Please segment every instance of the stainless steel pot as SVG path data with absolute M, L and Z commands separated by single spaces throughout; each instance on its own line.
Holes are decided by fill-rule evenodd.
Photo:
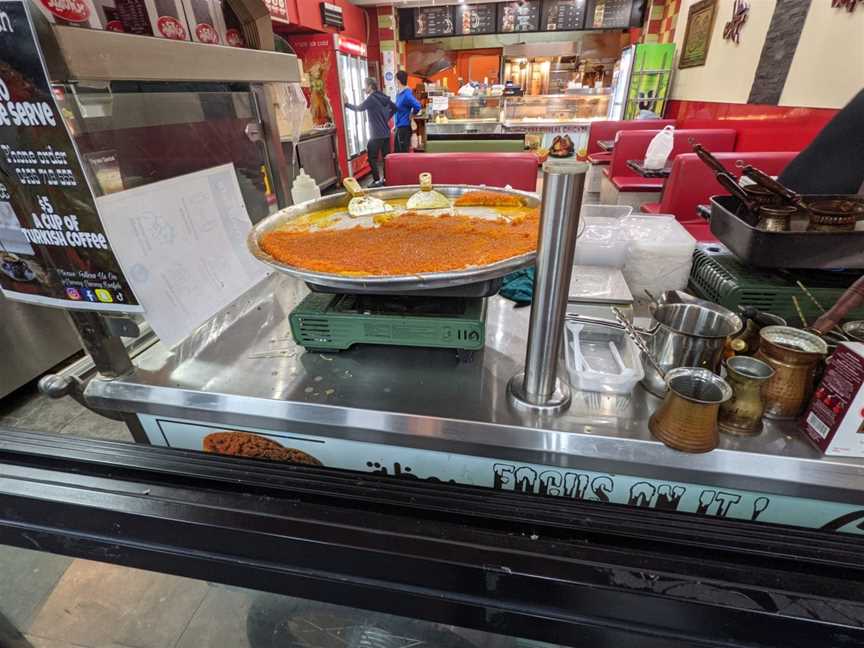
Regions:
M 716 373 L 719 369 L 727 337 L 741 331 L 742 321 L 735 313 L 716 304 L 702 301 L 696 303 L 667 303 L 652 308 L 653 324 L 644 337 L 649 351 L 657 361 L 661 369 L 667 372 L 680 367 L 701 367 Z M 667 390 L 667 384 L 661 372 L 650 363 L 646 363 L 642 385 L 653 394 L 663 396 Z

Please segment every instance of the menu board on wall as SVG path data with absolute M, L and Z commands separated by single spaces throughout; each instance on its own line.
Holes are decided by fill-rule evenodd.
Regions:
M 429 7 L 419 8 L 415 10 L 414 31 L 417 38 L 445 36 L 453 35 L 454 31 L 452 6 L 440 6 L 438 7 Z
M 6 297 L 20 301 L 73 309 L 103 311 L 141 311 L 114 255 L 104 230 L 76 149 L 53 97 L 37 43 L 24 4 L 18 0 L 0 0 L 0 288 Z
M 496 32 L 496 4 L 492 3 L 488 4 L 461 4 L 456 6 L 455 27 L 455 33 L 460 35 L 477 34 L 488 34 Z
M 498 31 L 503 33 L 538 31 L 540 23 L 540 0 L 524 0 L 522 1 L 501 3 L 498 8 Z
M 593 7 L 589 11 L 586 27 L 588 29 L 601 29 L 626 28 L 631 25 L 631 18 L 634 8 L 634 0 L 594 0 Z
M 580 30 L 584 28 L 587 0 L 545 0 L 543 4 L 543 15 L 540 29 L 547 31 L 569 31 Z

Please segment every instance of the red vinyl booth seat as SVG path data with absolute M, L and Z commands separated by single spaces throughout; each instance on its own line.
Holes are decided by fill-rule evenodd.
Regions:
M 602 165 L 611 163 L 612 153 L 610 152 L 601 152 L 587 155 L 587 159 L 590 164 L 600 164 Z
M 586 149 L 587 155 L 591 156 L 598 153 L 606 153 L 597 145 L 598 140 L 615 140 L 618 131 L 639 130 L 660 130 L 667 125 L 676 125 L 676 119 L 658 119 L 656 120 L 613 120 L 597 121 L 590 124 Z
M 610 166 L 603 171 L 619 191 L 633 192 L 659 191 L 665 183 L 663 178 L 644 178 L 636 173 L 627 166 L 627 160 L 643 160 L 649 144 L 657 131 L 625 131 L 619 133 Z M 733 129 L 683 129 L 675 131 L 673 138 L 673 147 L 668 160 L 674 160 L 679 155 L 692 152 L 691 139 L 701 144 L 711 152 L 728 152 L 734 150 L 736 133 Z
M 538 174 L 537 157 L 532 153 L 394 153 L 385 157 L 385 179 L 388 186 L 418 184 L 418 175 L 423 172 L 430 172 L 435 184 L 467 184 L 500 187 L 510 186 L 515 189 L 532 192 L 536 191 Z
M 666 181 L 660 201 L 655 203 L 647 203 L 642 206 L 642 211 L 649 213 L 674 214 L 677 220 L 687 222 L 698 218 L 696 211 L 698 205 L 708 203 L 710 196 L 729 193 L 715 180 L 713 171 L 693 153 L 678 155 L 673 162 L 670 176 Z M 736 177 L 740 174 L 735 165 L 739 159 L 773 176 L 777 176 L 798 153 L 783 150 L 781 152 L 744 152 L 714 153 L 715 157 Z

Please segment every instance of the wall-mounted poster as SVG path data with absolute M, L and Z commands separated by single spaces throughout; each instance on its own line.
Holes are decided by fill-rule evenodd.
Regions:
M 498 8 L 498 31 L 504 33 L 538 31 L 540 22 L 540 0 L 524 0 L 522 1 L 501 3 Z
M 490 34 L 495 32 L 496 28 L 496 4 L 492 3 L 488 4 L 459 4 L 456 8 L 455 33 L 459 35 L 480 34 Z
M 543 5 L 543 16 L 540 29 L 548 31 L 570 31 L 583 29 L 585 21 L 587 0 L 546 0 Z
M 706 61 L 712 34 L 716 11 L 716 0 L 701 0 L 690 7 L 687 22 L 679 63 L 679 68 L 686 68 L 704 65 Z
M 440 6 L 436 7 L 426 7 L 415 9 L 415 18 L 414 33 L 415 37 L 420 38 L 446 36 L 453 35 L 454 30 L 452 6 Z

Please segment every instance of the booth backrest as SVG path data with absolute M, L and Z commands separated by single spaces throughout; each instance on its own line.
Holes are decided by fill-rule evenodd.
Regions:
M 592 122 L 589 128 L 587 147 L 587 154 L 591 155 L 602 151 L 596 142 L 599 140 L 614 140 L 618 131 L 641 130 L 659 130 L 668 125 L 676 125 L 676 120 L 672 119 L 659 119 L 655 120 L 609 120 Z
M 623 131 L 618 135 L 609 168 L 607 173 L 610 177 L 633 176 L 638 175 L 627 166 L 627 160 L 643 160 L 649 144 L 655 135 L 656 131 L 643 131 Z M 675 131 L 672 151 L 669 157 L 670 162 L 679 154 L 692 152 L 691 139 L 701 144 L 708 150 L 712 152 L 728 152 L 734 150 L 736 133 L 733 129 L 683 129 Z
M 676 219 L 683 222 L 694 220 L 698 218 L 696 211 L 698 204 L 708 204 L 710 196 L 729 193 L 715 180 L 713 171 L 693 153 L 678 155 L 672 165 L 671 173 L 665 184 L 659 205 L 658 213 L 675 215 Z M 735 165 L 739 159 L 773 176 L 778 175 L 798 152 L 782 151 L 780 152 L 750 152 L 714 153 L 715 157 L 736 177 L 740 174 Z
M 419 173 L 428 172 L 432 174 L 433 182 L 437 184 L 483 184 L 496 187 L 510 186 L 515 189 L 532 192 L 536 191 L 538 172 L 537 157 L 532 153 L 395 153 L 387 156 L 385 160 L 385 178 L 387 186 L 402 185 L 417 185 Z

